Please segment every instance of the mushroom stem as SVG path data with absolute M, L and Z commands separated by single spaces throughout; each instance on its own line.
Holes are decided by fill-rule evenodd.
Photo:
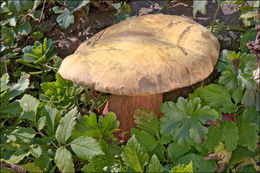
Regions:
M 142 109 L 150 111 L 154 111 L 157 116 L 160 117 L 161 113 L 160 112 L 160 106 L 163 100 L 163 95 L 161 94 L 155 94 L 157 95 L 139 96 L 131 96 L 115 95 L 111 95 L 111 96 L 108 103 L 108 110 L 115 113 L 120 123 L 120 127 L 119 128 L 124 132 L 126 132 L 128 137 L 130 137 L 131 133 L 131 128 L 134 128 L 135 126 L 133 115 L 134 111 L 137 109 Z

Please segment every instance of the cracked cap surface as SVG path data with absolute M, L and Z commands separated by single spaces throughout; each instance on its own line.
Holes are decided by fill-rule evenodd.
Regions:
M 89 39 L 82 43 L 74 53 L 63 60 L 58 72 L 64 79 L 70 80 L 77 84 L 103 92 L 119 95 L 148 95 L 165 92 L 191 85 L 208 77 L 213 70 L 218 60 L 220 46 L 218 41 L 213 34 L 209 32 L 206 28 L 190 19 L 185 17 L 175 16 L 173 15 L 151 14 L 138 17 L 134 17 L 111 26 L 99 32 Z

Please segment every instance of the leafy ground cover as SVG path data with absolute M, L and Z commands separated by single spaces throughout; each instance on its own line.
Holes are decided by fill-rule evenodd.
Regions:
M 217 36 L 225 28 L 238 30 L 241 34 L 239 51 L 227 50 L 222 50 L 216 69 L 219 73 L 219 77 L 209 84 L 198 88 L 186 98 L 180 96 L 176 102 L 171 101 L 165 102 L 161 105 L 161 111 L 163 115 L 159 120 L 153 112 L 137 109 L 134 115 L 137 127 L 132 129 L 130 138 L 127 142 L 118 128 L 119 124 L 114 113 L 102 117 L 101 113 L 109 96 L 74 84 L 65 80 L 56 74 L 62 60 L 55 51 L 55 44 L 51 38 L 44 38 L 48 31 L 33 29 L 37 24 L 43 22 L 50 12 L 55 16 L 54 22 L 63 30 L 68 29 L 90 11 L 99 8 L 115 8 L 115 23 L 129 18 L 131 9 L 126 2 L 114 1 L 110 3 L 84 0 L 78 1 L 63 0 L 54 2 L 25 0 L 6 0 L 1 3 L 1 45 L 0 49 L 1 57 L 1 99 L 0 103 L 1 143 L 1 172 L 15 171 L 20 172 L 72 172 L 76 171 L 89 172 L 213 172 L 256 172 L 260 170 L 259 164 L 259 85 L 253 75 L 259 64 L 259 44 L 256 40 L 259 20 L 258 13 L 259 1 L 250 5 L 245 1 L 234 1 L 240 8 L 241 26 L 237 28 L 215 20 L 222 1 L 217 1 L 217 8 L 209 29 Z M 200 13 L 206 13 L 206 1 L 193 1 L 193 15 Z M 164 5 L 158 12 L 163 13 Z M 23 44 L 32 41 L 32 44 Z

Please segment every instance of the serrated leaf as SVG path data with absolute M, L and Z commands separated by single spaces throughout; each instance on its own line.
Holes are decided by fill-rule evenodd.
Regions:
M 46 124 L 50 130 L 54 133 L 55 131 L 55 119 L 58 112 L 56 109 L 48 105 L 45 105 L 42 110 L 41 113 L 41 115 L 46 117 Z
M 55 156 L 54 161 L 56 164 L 59 170 L 59 171 L 64 172 L 74 172 L 74 164 L 72 158 L 71 152 L 67 150 L 64 146 L 60 147 L 59 147 L 56 152 Z
M 230 94 L 229 93 L 226 89 L 226 88 L 220 85 L 215 84 L 211 84 L 207 86 L 206 86 L 201 94 L 204 99 L 209 102 L 209 104 L 213 107 L 218 108 L 225 113 L 232 113 L 237 110 L 237 107 L 232 103 Z
M 41 102 L 32 96 L 27 94 L 25 94 L 22 98 L 20 102 L 20 106 L 22 107 L 23 111 L 22 115 L 21 113 L 21 118 L 24 119 L 34 122 L 36 125 L 36 118 L 37 112 L 37 108 L 40 103 Z
M 163 172 L 163 167 L 160 163 L 160 162 L 155 154 L 151 157 L 151 159 L 147 169 L 147 172 L 157 172 L 157 173 L 159 172 Z
M 234 100 L 236 105 L 241 102 L 241 101 L 243 97 L 244 93 L 242 89 L 238 87 L 235 88 L 235 89 L 231 91 L 231 96 L 233 100 Z
M 10 135 L 8 135 L 8 139 L 11 141 L 15 141 L 20 140 L 26 143 L 30 143 L 32 142 L 35 135 L 36 135 L 36 131 L 35 133 L 34 129 L 31 128 L 17 127 L 13 130 L 12 131 Z
M 25 158 L 25 157 L 30 155 L 31 153 L 32 152 L 27 152 L 19 150 L 15 152 L 14 152 L 8 160 L 5 160 L 6 162 L 10 164 L 14 164 L 18 163 Z
M 136 139 L 135 136 L 132 136 L 128 141 L 128 142 L 125 148 L 124 152 L 122 156 L 122 158 L 125 164 L 133 169 L 134 171 L 139 172 L 144 172 L 144 167 L 147 163 L 148 161 L 148 155 L 145 153 L 144 153 L 142 148 Z
M 53 159 L 53 158 L 45 154 L 42 154 L 42 155 L 34 160 L 34 164 L 40 168 L 41 168 L 41 170 L 46 172 L 48 168 L 49 165 Z
M 19 25 L 18 29 L 18 33 L 23 36 L 28 36 L 26 35 L 30 34 L 31 30 L 31 27 L 29 21 L 25 21 L 23 24 Z
M 239 137 L 238 144 L 242 146 L 247 147 L 249 150 L 254 151 L 255 151 L 259 139 L 258 134 L 259 129 L 258 128 L 257 124 L 251 121 L 247 115 L 246 113 L 243 113 L 242 117 L 239 118 L 238 127 L 238 131 Z
M 101 132 L 98 126 L 97 119 L 96 115 L 93 113 L 92 112 L 89 116 L 85 116 L 78 121 L 80 122 L 76 124 L 75 129 L 73 133 L 73 137 L 74 139 L 79 137 L 82 136 L 87 136 L 95 138 L 99 138 L 101 136 Z
M 206 0 L 202 1 L 198 0 L 193 0 L 193 15 L 195 19 L 195 17 L 197 12 L 199 11 L 203 14 L 205 15 L 206 13 L 206 9 L 207 1 Z
M 26 169 L 29 173 L 33 173 L 37 172 L 38 173 L 42 173 L 43 171 L 37 166 L 33 163 L 27 163 L 23 165 L 20 165 L 21 167 Z
M 173 167 L 170 172 L 173 173 L 193 173 L 193 171 L 192 162 L 191 162 L 187 165 L 183 164 L 179 164 L 179 165 Z
M 223 121 L 221 133 L 222 134 L 221 139 L 223 140 L 228 151 L 232 151 L 236 148 L 238 141 L 239 138 L 238 133 L 238 129 L 236 125 L 237 124 L 232 121 L 225 121 L 224 123 Z
M 61 119 L 58 127 L 56 131 L 56 135 L 55 136 L 58 141 L 63 144 L 65 144 L 67 140 L 68 140 L 71 135 L 73 130 L 76 123 L 76 118 L 77 112 L 78 112 L 76 107 L 70 111 Z
M 219 143 L 221 139 L 221 130 L 218 125 L 213 125 L 209 127 L 209 132 L 207 136 L 207 138 L 204 144 L 203 145 L 210 151 L 214 151 L 214 150 L 217 146 Z
M 255 152 L 249 151 L 247 148 L 239 146 L 232 152 L 232 156 L 227 167 L 227 169 L 229 169 L 233 167 L 233 166 L 237 164 L 245 158 L 247 157 L 251 157 L 251 158 L 255 157 L 258 153 L 257 151 Z
M 113 113 L 111 112 L 109 113 L 105 116 L 104 117 L 102 116 L 99 117 L 99 127 L 101 132 L 104 137 L 110 136 L 108 135 L 113 131 L 118 128 L 119 124 L 119 121 L 116 120 L 116 115 Z
M 65 29 L 69 27 L 71 23 L 72 25 L 74 22 L 74 17 L 73 13 L 66 8 L 62 11 L 62 13 L 57 17 L 56 21 L 57 19 L 57 22 L 62 29 Z
M 251 30 L 247 30 L 242 36 L 240 40 L 240 47 L 239 47 L 241 52 L 245 52 L 249 53 L 249 50 L 247 46 L 245 45 L 249 42 L 247 41 L 251 41 L 255 40 L 257 33 L 257 31 L 253 29 L 249 29 Z
M 167 152 L 169 157 L 173 162 L 177 160 L 176 159 L 184 154 L 190 150 L 190 147 L 189 146 L 181 145 L 176 142 L 171 143 L 168 147 L 167 150 Z
M 200 103 L 200 99 L 198 98 L 188 100 L 181 97 L 179 97 L 177 103 L 170 102 L 166 102 L 161 105 L 161 112 L 165 114 L 161 118 L 161 133 L 165 135 L 172 135 L 173 139 L 178 141 L 179 144 L 187 144 L 193 141 L 197 143 L 201 143 L 202 139 L 206 137 L 208 130 L 203 124 L 205 124 L 206 120 L 216 120 L 218 116 L 218 112 L 213 109 L 207 106 L 202 107 Z
M 178 159 L 177 160 L 177 164 L 189 164 L 192 160 L 192 167 L 194 172 L 213 172 L 215 171 L 217 167 L 215 161 L 211 160 L 204 160 L 202 156 L 192 153 L 190 153 L 183 156 Z
M 27 79 L 27 75 L 25 74 L 21 76 L 21 77 L 16 84 L 12 85 L 10 88 L 4 95 L 0 100 L 1 105 L 2 104 L 8 102 L 12 99 L 21 94 L 28 88 L 29 84 L 29 80 Z
M 76 139 L 71 142 L 71 147 L 72 149 L 79 158 L 86 160 L 88 160 L 97 155 L 104 154 L 104 153 L 101 149 L 96 140 L 90 137 L 84 136 L 82 136 Z
M 159 143 L 158 142 L 155 138 L 155 137 L 144 131 L 140 131 L 136 129 L 131 129 L 131 134 L 134 135 L 135 135 L 135 136 L 139 143 L 140 143 L 147 148 L 148 151 L 152 151 L 156 148 Z

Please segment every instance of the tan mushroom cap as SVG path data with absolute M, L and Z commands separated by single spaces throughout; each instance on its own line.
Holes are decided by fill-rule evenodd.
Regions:
M 75 53 L 65 58 L 62 63 L 58 72 L 63 78 L 70 80 L 80 85 L 106 93 L 121 95 L 147 95 L 165 92 L 191 85 L 206 78 L 213 71 L 218 59 L 220 46 L 216 38 L 204 27 L 188 18 L 171 15 L 152 14 L 139 17 L 135 17 L 121 22 L 105 29 L 81 44 L 78 48 Z

